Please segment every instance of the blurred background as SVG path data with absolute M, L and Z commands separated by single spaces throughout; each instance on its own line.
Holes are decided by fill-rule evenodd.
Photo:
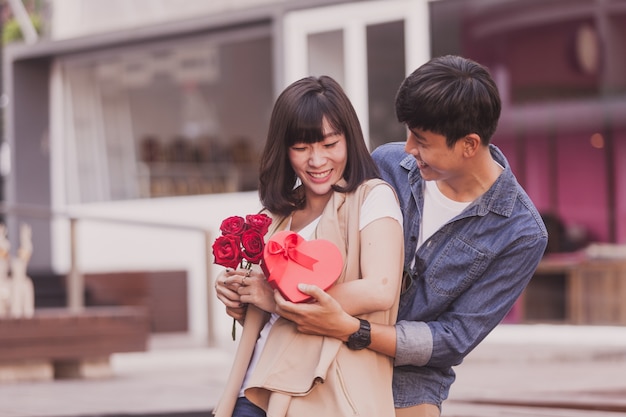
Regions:
M 371 151 L 384 142 L 405 140 L 404 128 L 396 122 L 393 103 L 396 89 L 405 76 L 434 55 L 460 54 L 486 65 L 498 83 L 504 105 L 501 122 L 492 142 L 504 151 L 518 179 L 544 217 L 551 236 L 546 256 L 524 295 L 506 319 L 507 323 L 533 323 L 626 325 L 626 63 L 626 0 L 211 0 L 5 0 L 0 3 L 3 28 L 0 169 L 2 188 L 2 218 L 15 251 L 20 224 L 31 224 L 34 249 L 27 270 L 34 283 L 36 311 L 64 306 L 76 311 L 98 306 L 135 306 L 148 311 L 149 333 L 182 333 L 213 346 L 230 346 L 230 322 L 219 305 L 215 305 L 211 282 L 220 268 L 212 264 L 210 246 L 224 217 L 254 213 L 260 208 L 256 191 L 258 162 L 273 102 L 287 84 L 306 75 L 332 75 L 344 86 L 360 117 Z

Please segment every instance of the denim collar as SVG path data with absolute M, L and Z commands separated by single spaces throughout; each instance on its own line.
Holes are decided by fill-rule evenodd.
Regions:
M 508 161 L 502 152 L 495 145 L 491 144 L 489 146 L 493 159 L 505 168 L 504 170 L 492 186 L 481 196 L 468 207 L 464 212 L 468 215 L 474 215 L 485 216 L 489 211 L 509 218 L 512 213 L 517 196 L 516 180 L 512 172 Z M 420 187 L 423 180 L 420 173 L 416 159 L 410 154 L 400 161 L 400 166 L 407 170 L 409 182 L 411 187 L 418 183 Z

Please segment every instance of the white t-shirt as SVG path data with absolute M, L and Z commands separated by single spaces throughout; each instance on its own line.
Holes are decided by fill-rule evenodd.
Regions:
M 463 211 L 471 202 L 458 202 L 450 199 L 443 194 L 439 189 L 435 181 L 424 181 L 424 204 L 419 235 L 416 250 L 417 251 L 425 241 L 444 225 Z M 415 255 L 411 261 L 411 269 L 415 265 Z
M 461 202 L 455 201 L 445 196 L 438 188 L 436 181 L 425 181 L 424 200 L 424 204 L 420 232 L 418 240 L 418 248 L 441 227 L 464 210 L 471 202 Z
M 389 186 L 382 185 L 374 187 L 370 192 L 364 202 L 361 208 L 359 223 L 359 230 L 362 230 L 373 221 L 385 217 L 390 217 L 398 221 L 401 227 L 403 223 L 401 210 L 396 202 L 396 198 L 392 190 Z M 261 332 L 257 340 L 254 352 L 247 370 L 239 395 L 240 397 L 244 396 L 244 388 L 252 372 L 256 366 L 272 326 L 279 317 L 276 313 L 273 313 Z M 308 240 L 312 239 L 316 228 L 320 220 L 321 215 L 299 231 L 298 234 Z M 287 229 L 290 229 L 290 220 Z

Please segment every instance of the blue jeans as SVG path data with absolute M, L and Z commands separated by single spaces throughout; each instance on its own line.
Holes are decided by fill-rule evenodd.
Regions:
M 232 417 L 266 417 L 265 411 L 252 403 L 244 397 L 239 397 L 236 402 Z

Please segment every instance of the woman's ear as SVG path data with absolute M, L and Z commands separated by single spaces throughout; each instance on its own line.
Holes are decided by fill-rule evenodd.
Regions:
M 463 152 L 464 156 L 469 157 L 473 157 L 481 145 L 481 140 L 480 135 L 473 133 L 467 135 L 461 139 L 463 146 Z

